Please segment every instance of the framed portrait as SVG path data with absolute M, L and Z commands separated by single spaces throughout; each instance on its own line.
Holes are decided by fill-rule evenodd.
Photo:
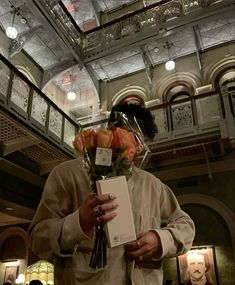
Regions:
M 185 254 L 177 257 L 177 263 L 179 282 L 180 285 L 184 285 L 201 284 L 202 282 L 206 285 L 218 285 L 217 270 L 215 255 L 214 247 L 196 247 L 198 248 L 193 248 Z
M 19 266 L 7 266 L 5 267 L 4 282 L 9 281 L 13 282 L 11 283 L 14 284 L 15 284 L 15 281 L 17 277 L 18 273 Z

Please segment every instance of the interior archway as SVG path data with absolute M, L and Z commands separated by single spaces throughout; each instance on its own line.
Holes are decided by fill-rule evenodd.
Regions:
M 138 100 L 142 103 L 146 101 L 146 90 L 143 88 L 139 86 L 129 86 L 131 87 L 127 87 L 121 90 L 113 96 L 112 101 L 112 105 L 111 107 L 117 104 L 123 100 L 128 97 L 132 97 L 134 96 L 136 100 Z
M 181 195 L 177 196 L 177 198 L 181 206 L 188 204 L 197 204 L 209 207 L 210 208 L 217 212 L 223 219 L 227 225 L 229 230 L 233 249 L 233 254 L 235 257 L 235 216 L 233 212 L 220 201 L 210 196 L 201 194 L 187 194 L 185 195 Z

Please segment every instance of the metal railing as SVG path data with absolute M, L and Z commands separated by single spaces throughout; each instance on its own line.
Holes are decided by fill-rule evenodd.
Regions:
M 235 87 L 224 88 L 225 92 L 218 89 L 207 93 L 191 96 L 187 98 L 154 106 L 149 108 L 154 116 L 156 124 L 158 128 L 158 132 L 153 141 L 149 143 L 150 147 L 153 147 L 161 145 L 169 145 L 181 142 L 198 140 L 199 138 L 206 139 L 215 137 L 219 139 L 223 139 L 227 138 L 233 140 L 235 135 Z M 83 127 L 95 127 L 105 126 L 107 123 L 107 119 L 100 121 L 84 124 Z
M 29 127 L 38 134 L 59 148 L 70 156 L 74 156 L 74 152 L 72 142 L 80 126 L 65 113 L 25 76 L 6 59 L 0 54 L 0 107 L 12 115 L 22 123 Z
M 215 9 L 215 6 L 220 5 L 225 5 L 226 0 L 218 4 L 216 0 L 164 0 L 148 6 L 138 11 L 134 12 L 102 25 L 84 33 L 83 46 L 83 57 L 87 59 L 99 51 L 104 51 L 112 47 L 117 47 L 119 40 L 128 39 L 128 44 L 131 44 L 133 37 L 133 43 L 137 41 L 135 36 L 138 32 L 138 39 L 140 40 L 154 35 L 154 36 L 158 35 L 164 26 L 170 25 L 171 20 L 175 19 L 176 20 L 183 17 L 191 21 L 191 17 L 202 17 L 204 10 L 208 11 L 210 6 L 211 10 Z M 206 9 L 202 9 L 206 7 Z
M 183 17 L 187 21 L 191 22 L 193 17 L 200 18 L 204 17 L 203 13 L 210 13 L 213 11 L 219 11 L 221 7 L 229 6 L 231 1 L 225 0 L 220 1 L 216 0 L 162 0 L 138 10 L 111 21 L 86 32 L 82 32 L 75 21 L 69 13 L 62 1 L 50 0 L 41 0 L 34 3 L 45 11 L 51 18 L 51 23 L 55 29 L 59 30 L 63 35 L 79 60 L 88 61 L 92 58 L 95 58 L 97 54 L 110 51 L 113 48 L 118 49 L 121 42 L 126 42 L 129 44 L 134 44 L 137 40 L 135 35 L 138 35 L 138 40 L 143 40 L 159 34 L 163 27 L 168 26 L 174 19 L 176 20 Z M 172 28 L 178 25 L 172 24 Z
M 6 110 L 23 123 L 70 155 L 74 155 L 72 144 L 74 137 L 80 126 L 75 122 L 44 94 L 0 54 L 0 106 Z M 209 136 L 213 133 L 220 138 L 229 137 L 233 131 L 230 132 L 231 123 L 227 123 L 232 118 L 234 126 L 235 106 L 235 87 L 227 88 L 224 93 L 219 90 L 214 91 L 204 94 L 196 95 L 189 98 L 156 106 L 151 108 L 153 114 L 158 128 L 158 133 L 156 138 L 152 144 L 169 143 L 179 140 L 192 139 L 196 136 Z M 95 122 L 83 127 L 102 125 L 106 125 L 106 120 Z M 227 105 L 223 100 L 227 100 Z M 225 130 L 228 130 L 227 134 Z

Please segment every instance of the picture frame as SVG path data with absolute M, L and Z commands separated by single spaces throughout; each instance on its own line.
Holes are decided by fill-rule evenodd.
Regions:
M 205 284 L 210 285 L 219 285 L 218 283 L 217 268 L 214 247 L 210 246 L 204 247 L 192 247 L 190 251 L 183 255 L 177 256 L 177 264 L 179 284 L 182 285 L 191 285 L 193 280 L 206 280 Z
M 16 280 L 18 274 L 19 266 L 6 266 L 5 269 L 4 278 L 4 282 L 7 282 L 8 280 L 12 282 L 12 284 L 15 284 L 15 280 Z

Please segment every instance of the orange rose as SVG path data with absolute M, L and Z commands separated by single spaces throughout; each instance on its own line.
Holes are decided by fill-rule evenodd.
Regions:
M 103 129 L 99 129 L 97 133 L 97 146 L 100 147 L 106 148 L 110 148 L 110 147 L 112 143 L 113 138 L 113 134 L 111 130 Z
M 127 160 L 132 161 L 134 160 L 137 154 L 137 150 L 135 146 L 131 146 L 131 147 L 126 148 L 123 153 L 122 156 L 125 158 L 127 158 Z
M 112 148 L 114 149 L 119 148 L 123 150 L 122 157 L 124 157 L 128 159 L 129 161 L 133 161 L 137 154 L 137 148 L 138 144 L 133 133 L 125 129 L 121 128 L 116 128 L 113 132 L 113 137 Z
M 117 129 L 116 129 L 114 130 L 113 131 L 113 138 L 111 146 L 112 149 L 115 149 L 120 148 L 119 137 Z
M 133 133 L 127 130 L 121 128 L 117 128 L 113 133 L 114 133 L 114 137 L 112 147 L 114 148 L 118 148 L 125 149 L 131 147 L 136 147 L 137 143 L 136 139 L 135 138 Z
M 81 133 L 79 133 L 75 136 L 75 140 L 73 142 L 74 147 L 76 151 L 76 152 L 81 153 L 83 152 L 84 148 L 83 139 Z
M 92 129 L 91 128 L 84 130 L 82 133 L 83 141 L 86 149 L 88 149 L 96 146 L 96 132 Z

